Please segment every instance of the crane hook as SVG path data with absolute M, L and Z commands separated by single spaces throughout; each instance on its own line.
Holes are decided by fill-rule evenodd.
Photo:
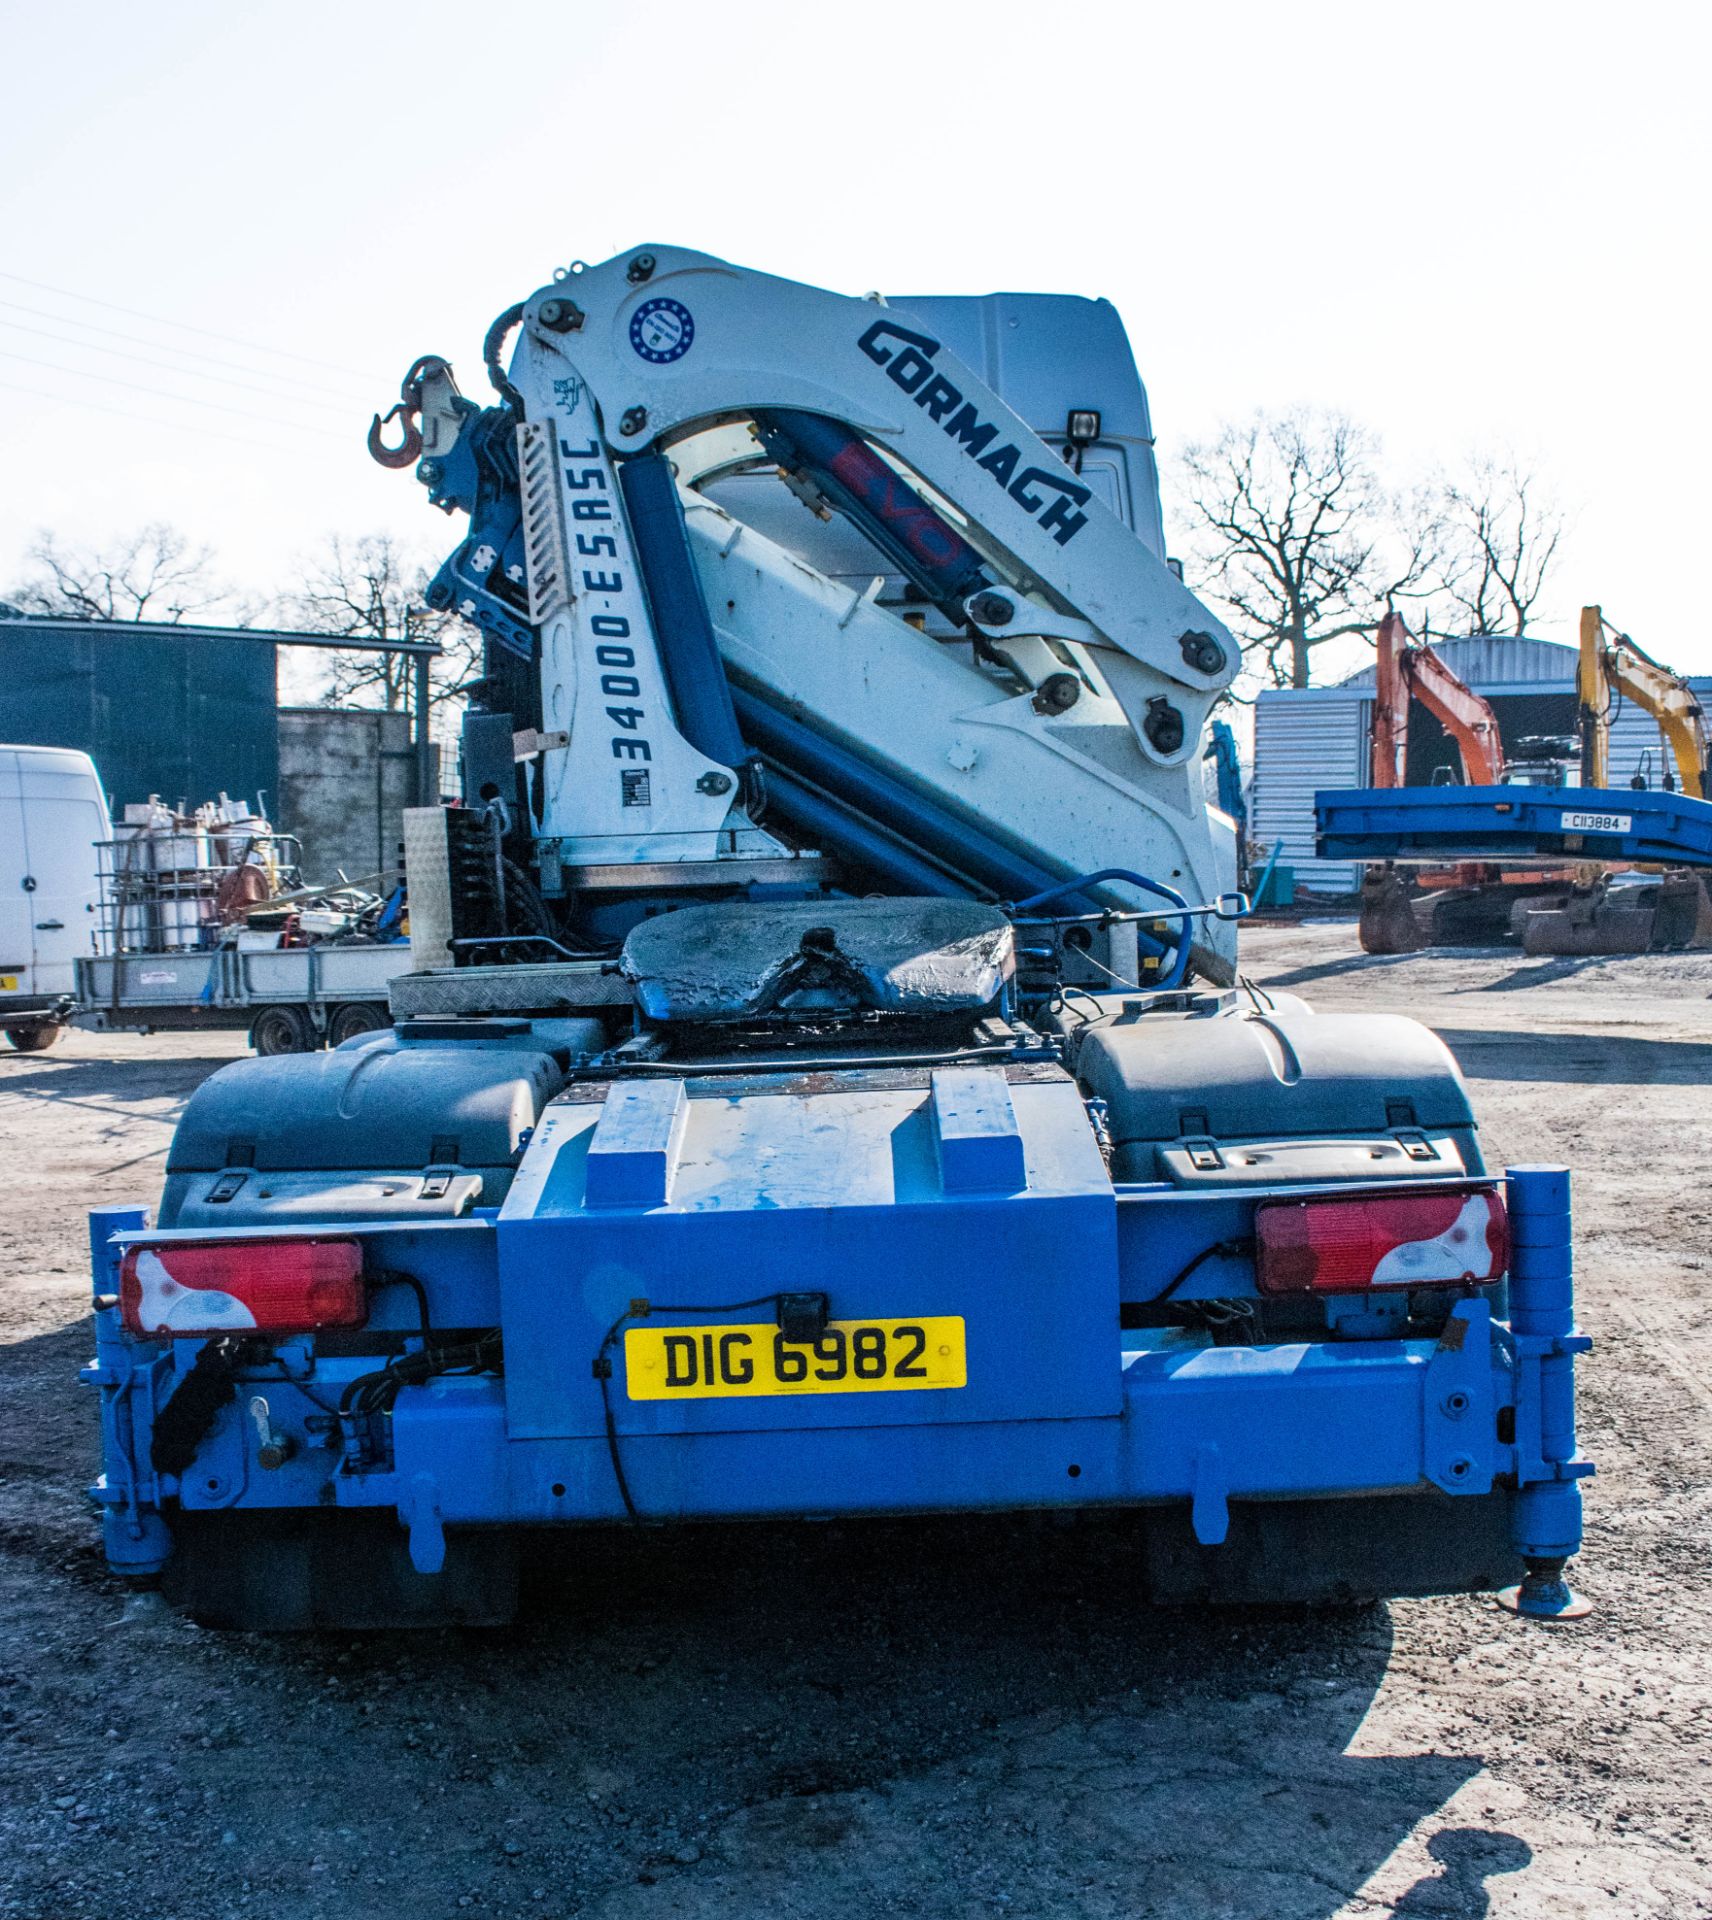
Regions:
M 406 398 L 397 403 L 384 418 L 378 413 L 374 416 L 367 437 L 368 450 L 372 458 L 384 467 L 395 469 L 411 465 L 421 454 L 423 442 L 416 420 L 416 403 L 412 398 Z M 387 447 L 382 438 L 384 426 L 400 416 L 404 421 L 402 442 L 396 447 Z

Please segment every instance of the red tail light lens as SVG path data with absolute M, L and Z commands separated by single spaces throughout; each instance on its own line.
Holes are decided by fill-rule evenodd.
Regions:
M 1508 1264 L 1508 1226 L 1503 1201 L 1495 1190 L 1464 1188 L 1449 1192 L 1370 1195 L 1262 1203 L 1256 1213 L 1257 1283 L 1262 1293 L 1348 1293 L 1487 1282 L 1501 1277 Z
M 134 1246 L 125 1253 L 121 1267 L 120 1301 L 123 1323 L 134 1334 L 179 1336 L 253 1332 L 280 1334 L 361 1325 L 366 1317 L 360 1245 L 353 1240 L 300 1240 L 185 1243 Z

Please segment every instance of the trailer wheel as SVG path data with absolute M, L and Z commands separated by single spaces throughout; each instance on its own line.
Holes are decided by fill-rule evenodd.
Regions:
M 253 1021 L 249 1037 L 251 1047 L 259 1056 L 274 1056 L 308 1052 L 317 1048 L 318 1040 L 307 1014 L 302 1008 L 291 1005 L 275 1005 L 261 1009 Z
M 5 1037 L 11 1047 L 20 1052 L 32 1053 L 46 1050 L 57 1041 L 61 1030 L 59 1026 L 50 1022 L 44 1022 L 24 1027 L 12 1027 L 5 1029 Z
M 343 1003 L 333 1010 L 328 1023 L 328 1044 L 335 1047 L 352 1038 L 381 1030 L 389 1024 L 386 1010 L 372 1002 Z

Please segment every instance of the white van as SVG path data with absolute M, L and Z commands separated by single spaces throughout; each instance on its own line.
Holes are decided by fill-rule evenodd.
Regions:
M 70 1010 L 76 958 L 98 951 L 100 918 L 97 842 L 109 840 L 111 831 L 102 783 L 88 754 L 51 747 L 0 745 L 0 1033 L 18 1051 L 38 1051 L 52 1044 Z

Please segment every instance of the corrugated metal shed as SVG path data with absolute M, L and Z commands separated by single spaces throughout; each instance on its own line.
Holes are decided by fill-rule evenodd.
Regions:
M 1490 686 L 1546 685 L 1574 690 L 1578 650 L 1558 643 L 1511 635 L 1480 635 L 1434 643 L 1434 651 L 1465 684 L 1483 692 Z M 1370 664 L 1338 682 L 1335 691 L 1358 690 L 1371 696 L 1376 686 L 1376 667 Z
M 1282 841 L 1279 862 L 1294 868 L 1299 884 L 1334 894 L 1354 890 L 1359 884 L 1359 864 L 1319 861 L 1315 856 L 1314 793 L 1322 787 L 1366 784 L 1368 718 L 1371 701 L 1334 688 L 1262 693 L 1256 705 L 1253 772 L 1249 791 L 1250 843 L 1256 858 L 1266 859 L 1273 845 Z
M 255 806 L 259 793 L 269 805 L 279 798 L 274 644 L 241 631 L 200 629 L 187 633 L 165 623 L 119 622 L 70 626 L 27 617 L 0 619 L 0 739 L 9 742 L 74 748 L 92 755 L 118 819 L 125 806 L 157 793 L 169 804 L 198 804 L 224 791 Z
M 1316 860 L 1313 795 L 1317 789 L 1368 784 L 1368 737 L 1376 671 L 1370 665 L 1336 684 L 1325 688 L 1264 690 L 1256 704 L 1254 764 L 1250 804 L 1252 841 L 1263 859 L 1272 842 L 1283 841 L 1282 861 L 1294 866 L 1299 884 L 1323 893 L 1347 893 L 1359 885 L 1359 864 Z M 1495 704 L 1508 739 L 1512 719 L 1556 733 L 1573 732 L 1577 649 L 1525 637 L 1488 635 L 1435 643 L 1441 657 L 1461 679 Z M 1654 721 L 1640 709 L 1624 701 L 1612 717 L 1610 779 L 1621 787 L 1639 773 L 1655 788 L 1673 761 Z M 1411 772 L 1413 776 L 1416 743 L 1429 750 L 1440 737 L 1436 724 L 1418 708 L 1412 725 Z M 1694 677 L 1689 682 L 1708 711 L 1712 711 L 1712 677 Z

